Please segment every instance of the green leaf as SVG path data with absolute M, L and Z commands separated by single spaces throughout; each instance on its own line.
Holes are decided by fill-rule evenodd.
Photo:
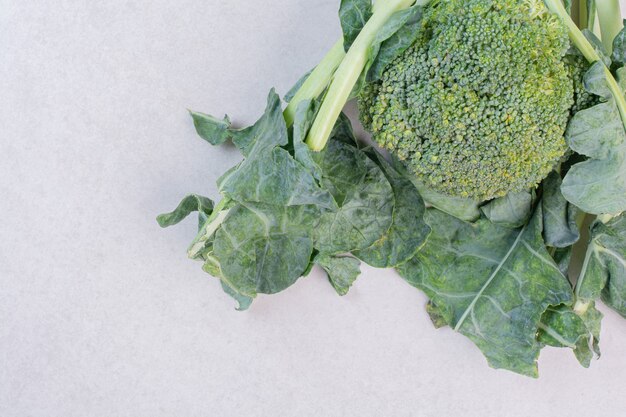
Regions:
M 316 248 L 321 252 L 331 254 L 343 253 L 369 247 L 385 233 L 391 225 L 394 200 L 392 188 L 381 169 L 361 151 L 343 142 L 332 139 L 323 152 L 314 155 L 316 162 L 323 169 L 322 186 L 331 192 L 339 206 L 339 210 L 323 212 L 315 232 Z
M 234 200 L 241 202 L 254 202 L 272 204 L 281 206 L 302 205 L 311 204 L 330 209 L 335 208 L 336 204 L 329 192 L 320 188 L 310 170 L 293 158 L 289 152 L 281 147 L 287 144 L 287 130 L 280 106 L 280 98 L 272 91 L 268 100 L 268 106 L 265 114 L 252 128 L 241 130 L 236 136 L 238 143 L 246 143 L 245 148 L 246 159 L 219 179 L 218 185 L 222 194 Z
M 568 276 L 569 267 L 570 265 L 573 252 L 573 246 L 562 248 L 558 248 L 554 247 L 552 257 L 557 265 L 561 273 L 566 277 Z
M 351 257 L 340 257 L 321 254 L 316 257 L 314 262 L 322 267 L 325 271 L 332 286 L 341 297 L 347 294 L 350 288 L 360 273 L 360 261 Z
M 319 214 L 316 208 L 309 206 L 292 206 L 282 207 L 256 203 L 247 203 L 243 205 L 237 205 L 231 208 L 226 218 L 215 233 L 213 245 L 214 253 L 220 264 L 224 281 L 233 289 L 242 295 L 253 297 L 258 293 L 272 294 L 281 291 L 293 284 L 304 272 L 308 267 L 313 249 L 312 229 Z
M 599 55 L 603 62 L 607 67 L 611 67 L 611 59 L 608 53 L 603 45 L 601 41 L 591 30 L 587 29 L 583 29 L 582 32 L 594 49 L 597 54 Z
M 428 303 L 426 307 L 427 312 L 432 323 L 435 328 L 438 329 L 443 327 L 448 326 L 448 324 L 445 319 L 441 311 L 431 300 Z
M 391 227 L 371 246 L 362 250 L 354 251 L 353 255 L 372 266 L 382 268 L 395 267 L 411 259 L 422 246 L 430 233 L 430 228 L 423 219 L 425 209 L 424 203 L 417 190 L 412 183 L 401 175 L 375 150 L 368 152 L 370 157 L 383 171 L 393 190 L 395 202 L 393 210 Z
M 580 236 L 576 218 L 580 211 L 577 207 L 567 201 L 563 196 L 561 192 L 561 187 L 562 181 L 560 175 L 553 170 L 543 182 L 543 196 L 542 200 L 544 233 L 544 239 L 547 245 L 558 248 L 565 248 L 571 246 L 579 240 Z
M 342 0 L 340 5 L 339 14 L 340 21 L 343 32 L 344 44 L 344 48 L 347 52 L 354 41 L 372 15 L 372 7 L 371 0 Z
M 584 211 L 591 214 L 618 213 L 626 210 L 626 133 L 614 100 L 610 98 L 609 100 L 575 114 L 570 121 L 566 133 L 566 138 L 570 147 L 576 152 L 588 156 L 589 160 L 573 165 L 568 172 L 562 184 L 561 191 L 567 200 Z M 602 63 L 595 63 L 586 75 L 586 84 L 590 91 L 599 94 L 606 94 L 606 81 L 599 76 L 605 72 Z
M 319 108 L 319 103 L 314 100 L 305 100 L 297 106 L 292 133 L 294 154 L 294 159 L 305 167 L 318 182 L 322 178 L 321 169 L 313 159 L 312 152 L 305 142 L 309 130 L 313 122 Z
M 604 303 L 615 310 L 626 319 L 626 214 L 622 214 L 604 223 L 598 220 L 593 223 L 590 229 L 591 238 L 580 275 L 576 287 L 576 297 L 583 303 L 587 304 L 601 297 Z
M 208 142 L 213 145 L 220 145 L 230 138 L 230 128 L 231 124 L 227 115 L 222 120 L 210 115 L 193 111 L 189 111 L 190 115 L 192 116 L 194 125 L 199 136 Z
M 213 212 L 213 201 L 206 197 L 194 194 L 192 194 L 185 197 L 184 198 L 175 210 L 169 213 L 159 215 L 156 220 L 161 227 L 166 227 L 174 225 L 178 223 L 188 216 L 191 212 L 199 212 L 199 218 L 201 223 Z
M 594 352 L 597 348 L 596 336 L 599 336 L 599 327 L 595 327 L 600 321 L 591 321 L 592 329 L 588 328 L 587 323 L 568 306 L 561 305 L 556 307 L 549 307 L 543 315 L 538 334 L 538 339 L 540 343 L 555 347 L 567 347 L 572 349 L 576 357 L 582 366 L 589 367 L 595 352 L 599 357 L 599 351 Z M 601 315 L 598 311 L 594 309 L 594 316 Z
M 613 41 L 613 46 L 612 59 L 616 65 L 623 66 L 626 62 L 626 28 L 623 28 L 616 36 Z M 626 25 L 626 18 L 623 23 Z
M 426 244 L 414 259 L 398 268 L 400 275 L 412 285 L 423 290 L 438 308 L 441 315 L 453 328 L 470 338 L 481 350 L 493 368 L 503 368 L 531 376 L 537 376 L 537 359 L 541 346 L 535 339 L 541 317 L 549 306 L 570 303 L 572 299 L 571 287 L 546 250 L 542 238 L 542 212 L 538 207 L 529 224 L 520 229 L 512 229 L 494 224 L 483 218 L 472 225 L 435 209 L 427 209 L 426 222 L 434 229 Z
M 373 52 L 372 54 L 373 60 L 367 74 L 367 81 L 372 82 L 380 80 L 386 67 L 411 46 L 418 39 L 421 34 L 423 7 L 418 5 L 406 9 L 395 13 L 381 30 L 377 34 L 372 46 Z
M 532 194 L 528 191 L 512 192 L 503 197 L 497 198 L 482 206 L 481 210 L 488 219 L 493 223 L 499 224 L 506 227 L 517 228 L 526 224 L 532 213 Z

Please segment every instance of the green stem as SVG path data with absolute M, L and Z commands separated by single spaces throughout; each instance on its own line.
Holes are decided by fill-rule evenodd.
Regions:
M 589 63 L 602 62 L 601 58 L 591 44 L 569 16 L 560 0 L 543 0 L 550 11 L 562 19 L 567 28 L 571 42 L 575 45 L 589 62 Z M 626 130 L 626 101 L 623 93 L 617 82 L 609 70 L 605 65 L 605 74 L 607 83 L 610 91 L 614 99 L 620 115 L 624 127 Z
M 623 28 L 623 23 L 621 15 L 620 5 L 618 0 L 596 0 L 596 9 L 600 27 L 602 43 L 609 54 L 612 53 L 613 41 L 617 35 Z
M 394 13 L 412 6 L 416 0 L 388 0 L 375 8 L 375 12 L 363 28 L 355 40 L 335 73 L 332 81 L 315 120 L 307 137 L 307 144 L 313 151 L 320 151 L 325 147 L 335 123 L 348 99 L 353 88 L 362 72 L 369 58 L 370 47 L 378 32 Z
M 311 73 L 294 96 L 285 109 L 283 113 L 287 126 L 291 126 L 295 118 L 296 108 L 302 101 L 317 98 L 323 92 L 330 82 L 335 71 L 346 55 L 344 50 L 343 39 L 339 39 L 327 54 Z

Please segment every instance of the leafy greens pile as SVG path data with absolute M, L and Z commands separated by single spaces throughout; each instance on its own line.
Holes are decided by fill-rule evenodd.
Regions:
M 243 160 L 217 180 L 222 199 L 217 203 L 198 195 L 188 195 L 173 212 L 157 217 L 161 227 L 174 225 L 193 212 L 199 213 L 199 231 L 188 250 L 189 257 L 203 262 L 203 270 L 219 279 L 225 292 L 238 301 L 238 310 L 246 310 L 258 294 L 272 294 L 284 290 L 319 265 L 339 295 L 345 295 L 359 274 L 361 261 L 378 268 L 395 268 L 408 283 L 426 293 L 430 300 L 427 310 L 436 327 L 448 326 L 470 338 L 486 356 L 489 365 L 536 377 L 537 361 L 542 346 L 569 347 L 584 367 L 598 354 L 601 314 L 594 305 L 599 299 L 626 318 L 626 61 L 626 37 L 616 0 L 563 3 L 559 0 L 342 0 L 339 13 L 344 35 L 314 69 L 301 78 L 282 100 L 272 89 L 263 116 L 251 127 L 235 129 L 229 120 L 191 111 L 198 135 L 214 146 L 230 141 L 242 152 Z M 374 148 L 358 142 L 342 109 L 347 101 L 358 96 L 362 121 L 379 144 L 391 150 L 391 158 L 386 158 Z M 582 269 L 575 272 L 571 262 L 574 246 L 585 248 L 580 236 L 584 219 L 592 220 Z M 577 274 L 575 286 L 567 279 Z

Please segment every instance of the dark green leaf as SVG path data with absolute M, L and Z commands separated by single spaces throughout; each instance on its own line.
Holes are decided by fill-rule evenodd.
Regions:
M 579 210 L 572 204 L 565 200 L 561 192 L 561 185 L 562 181 L 560 175 L 554 171 L 543 181 L 543 196 L 542 200 L 544 231 L 544 239 L 547 245 L 558 248 L 563 248 L 571 246 L 579 240 L 580 236 L 576 220 Z
M 347 52 L 350 47 L 360 32 L 372 15 L 372 5 L 371 0 L 342 0 L 340 5 L 339 14 L 340 21 L 343 32 L 344 44 L 344 48 Z
M 532 195 L 530 191 L 523 191 L 521 192 L 512 192 L 503 197 L 497 198 L 482 206 L 481 210 L 489 220 L 493 223 L 499 224 L 506 227 L 517 228 L 526 224 L 532 213 Z
M 561 273 L 566 277 L 568 276 L 569 267 L 570 265 L 573 252 L 573 246 L 561 248 L 553 248 L 554 252 L 552 255 L 552 257 L 557 265 Z
M 331 192 L 339 206 L 339 210 L 323 212 L 315 231 L 316 248 L 321 252 L 331 254 L 348 252 L 369 247 L 385 233 L 391 225 L 394 200 L 391 186 L 380 168 L 361 151 L 338 140 L 331 140 L 323 151 L 314 156 L 317 163 L 323 170 L 322 185 Z
M 391 227 L 371 246 L 365 249 L 353 252 L 354 256 L 372 266 L 380 268 L 395 267 L 411 259 L 423 244 L 430 233 L 430 227 L 424 222 L 423 217 L 425 209 L 424 203 L 417 190 L 411 182 L 399 174 L 380 154 L 372 150 L 369 154 L 382 170 L 392 187 L 395 201 Z
M 546 250 L 542 239 L 541 210 L 539 207 L 529 224 L 520 229 L 511 229 L 494 224 L 485 219 L 481 219 L 472 225 L 434 209 L 427 210 L 426 221 L 434 229 L 424 247 L 414 259 L 398 268 L 401 276 L 411 284 L 423 290 L 438 308 L 441 315 L 450 326 L 470 338 L 484 353 L 492 367 L 503 368 L 527 375 L 536 376 L 540 345 L 535 338 L 541 317 L 548 306 L 572 302 L 571 287 Z
M 188 216 L 191 212 L 199 212 L 200 223 L 204 221 L 213 211 L 213 201 L 206 197 L 194 194 L 192 194 L 185 197 L 174 211 L 164 214 L 162 214 L 157 217 L 157 221 L 161 227 L 166 227 L 174 225 L 178 223 Z
M 325 271 L 332 286 L 341 297 L 348 293 L 349 289 L 360 273 L 360 261 L 351 257 L 342 257 L 320 254 L 315 259 L 315 263 L 321 266 Z

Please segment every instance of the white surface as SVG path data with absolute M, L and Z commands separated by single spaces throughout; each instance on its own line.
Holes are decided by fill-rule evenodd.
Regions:
M 173 208 L 187 191 L 216 197 L 215 178 L 240 158 L 232 148 L 212 148 L 196 137 L 186 107 L 217 114 L 228 112 L 238 124 L 252 123 L 261 112 L 270 86 L 283 92 L 307 69 L 317 62 L 338 36 L 337 1 L 285 0 L 260 1 L 174 0 L 45 1 L 0 0 L 0 416 L 132 416 L 342 416 L 589 416 L 618 417 L 626 412 L 626 321 L 606 309 L 602 337 L 603 357 L 587 371 L 579 366 L 569 350 L 546 349 L 541 356 L 539 381 L 490 369 L 473 343 L 449 330 L 434 330 L 425 312 L 425 298 L 390 271 L 366 269 L 348 296 L 339 299 L 320 273 L 315 273 L 280 295 L 259 298 L 248 313 L 238 313 L 215 281 L 185 257 L 185 248 L 194 235 L 194 220 L 163 232 L 154 220 L 156 214 Z

